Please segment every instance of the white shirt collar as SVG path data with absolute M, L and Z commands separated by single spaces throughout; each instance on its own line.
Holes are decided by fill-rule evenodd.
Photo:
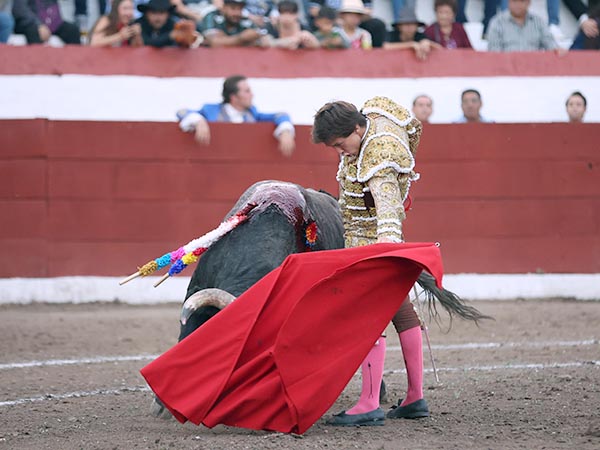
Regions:
M 366 128 L 364 133 L 361 139 L 361 145 L 363 144 L 365 140 L 369 130 L 370 126 L 370 122 L 369 118 L 365 117 L 366 119 Z
M 232 123 L 243 123 L 244 121 L 244 116 L 245 112 L 244 111 L 240 111 L 234 108 L 231 104 L 225 102 L 224 106 L 225 112 L 230 119 Z

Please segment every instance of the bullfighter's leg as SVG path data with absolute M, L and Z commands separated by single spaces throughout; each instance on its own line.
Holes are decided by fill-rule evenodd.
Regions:
M 414 309 L 412 304 L 408 298 L 402 304 L 392 321 L 398 333 L 401 346 L 407 374 L 407 390 L 405 398 L 386 415 L 390 418 L 410 418 L 414 419 L 429 416 L 429 412 L 427 404 L 423 397 L 423 356 L 421 326 L 419 318 Z
M 335 415 L 328 419 L 326 423 L 330 425 L 343 426 L 376 426 L 384 424 L 384 413 L 379 406 L 380 390 L 382 381 L 385 358 L 386 341 L 385 337 L 380 337 L 368 354 L 361 365 L 362 386 L 360 398 L 355 406 L 348 410 Z
M 361 365 L 362 387 L 360 397 L 356 405 L 345 412 L 349 415 L 366 413 L 379 408 L 380 389 L 383 376 L 386 346 L 386 337 L 380 337 L 371 350 Z

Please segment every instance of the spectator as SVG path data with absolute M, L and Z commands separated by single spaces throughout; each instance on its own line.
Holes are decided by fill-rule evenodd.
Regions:
M 409 48 L 414 50 L 418 59 L 425 60 L 433 48 L 443 48 L 438 44 L 426 38 L 425 34 L 420 29 L 424 28 L 424 23 L 420 22 L 417 18 L 414 11 L 409 9 L 403 9 L 393 25 L 394 31 L 390 34 L 390 38 L 389 42 L 385 42 L 383 47 L 386 49 L 404 49 Z
M 74 16 L 75 22 L 79 28 L 82 33 L 87 33 L 89 24 L 88 23 L 88 0 L 74 0 Z M 105 15 L 107 10 L 107 4 L 106 0 L 98 0 L 98 12 L 99 16 Z
M 14 29 L 14 20 L 12 14 L 12 0 L 0 0 L 0 43 L 7 43 L 9 38 L 12 33 Z
M 111 46 L 115 47 L 120 46 L 140 46 L 144 44 L 141 35 L 141 27 L 139 23 L 131 23 L 134 16 L 133 0 L 114 0 L 109 14 L 101 16 L 91 30 L 89 42 L 91 46 Z
M 480 93 L 474 89 L 468 89 L 463 91 L 461 97 L 461 105 L 463 113 L 462 117 L 458 119 L 455 123 L 468 123 L 489 122 L 493 122 L 486 119 L 479 113 L 482 107 L 482 102 Z
M 503 11 L 507 9 L 508 0 L 483 0 L 484 8 L 484 16 L 482 21 L 483 27 L 483 37 L 486 37 L 490 20 L 497 14 L 498 10 Z M 465 14 L 466 2 L 468 0 L 458 0 L 457 4 L 456 19 L 457 22 L 463 24 L 469 22 Z M 548 0 L 552 2 L 557 0 Z
M 370 33 L 366 30 L 358 27 L 361 23 L 368 16 L 369 12 L 364 6 L 362 0 L 343 0 L 341 8 L 339 10 L 340 17 L 342 22 L 342 35 L 345 40 L 349 42 L 349 48 L 372 49 L 372 38 Z
M 490 23 L 488 33 L 488 50 L 499 52 L 526 51 L 548 50 L 557 49 L 557 45 L 548 27 L 544 24 L 542 18 L 528 12 L 530 0 L 509 0 L 508 7 L 508 11 L 504 11 L 495 16 Z
M 423 94 L 416 96 L 413 102 L 412 111 L 415 117 L 422 123 L 428 123 L 429 119 L 433 112 L 433 100 L 428 95 Z
M 225 0 L 221 11 L 215 11 L 207 14 L 202 22 L 201 29 L 209 46 L 214 47 L 248 46 L 257 45 L 268 45 L 268 41 L 262 38 L 268 33 L 265 29 L 260 29 L 250 20 L 243 17 L 243 9 L 246 3 L 245 0 Z
M 549 29 L 555 40 L 559 41 L 565 39 L 560 27 L 560 18 L 559 14 L 560 8 L 560 0 L 546 0 L 546 7 L 548 18 Z M 505 11 L 508 6 L 508 0 L 484 0 L 484 13 L 483 26 L 484 24 L 483 34 L 485 39 L 490 20 L 497 14 L 498 10 Z M 575 18 L 579 20 L 580 24 L 584 22 L 587 18 L 586 11 L 588 9 L 584 3 L 580 0 L 563 0 L 563 2 Z M 462 23 L 469 22 L 465 15 L 466 0 L 458 0 L 457 18 L 457 22 Z M 597 0 L 591 0 L 590 6 Z
M 318 14 L 318 12 L 322 6 L 326 6 L 336 10 L 340 15 L 345 5 L 352 6 L 361 11 L 359 14 L 360 16 L 359 26 L 370 33 L 371 37 L 372 47 L 378 48 L 382 47 L 387 38 L 387 31 L 386 24 L 381 20 L 370 16 L 371 12 L 369 7 L 360 0 L 311 0 L 307 5 L 307 0 L 303 0 L 303 4 L 308 12 L 308 18 L 309 28 L 315 32 L 314 20 Z
M 368 0 L 363 4 L 366 10 L 368 15 L 364 17 L 359 26 L 371 34 L 372 42 L 372 46 L 375 48 L 381 48 L 386 40 L 388 35 L 387 25 L 381 20 L 377 18 L 371 16 L 371 4 L 370 0 Z
M 250 123 L 255 122 L 272 122 L 277 126 L 273 134 L 279 142 L 279 148 L 283 155 L 290 156 L 295 148 L 294 136 L 295 130 L 288 115 L 284 113 L 261 113 L 252 105 L 253 95 L 246 77 L 235 75 L 227 78 L 224 82 L 222 96 L 224 102 L 217 104 L 206 104 L 199 110 L 181 110 L 176 113 L 180 122 L 180 128 L 185 132 L 195 131 L 195 140 L 204 145 L 209 145 L 211 137 L 208 122 Z
M 169 0 L 151 0 L 147 3 L 138 5 L 137 8 L 144 15 L 135 21 L 141 25 L 141 34 L 144 45 L 161 48 L 162 47 L 179 45 L 186 47 L 190 47 L 199 41 L 201 37 L 195 30 L 195 26 L 193 21 L 185 20 L 181 20 L 176 23 L 172 16 L 175 6 L 171 4 Z
M 270 46 L 291 49 L 296 49 L 301 48 L 312 49 L 321 48 L 318 39 L 309 31 L 301 26 L 298 16 L 298 7 L 297 3 L 291 0 L 282 0 L 278 5 L 279 16 L 275 25 L 267 24 L 267 30 L 272 38 L 269 41 Z
M 244 12 L 247 13 L 247 17 L 259 28 L 265 28 L 270 23 L 272 23 L 271 18 L 277 15 L 277 8 L 273 0 L 246 0 L 246 4 L 244 8 Z
M 570 48 L 572 50 L 600 50 L 600 36 L 599 32 L 600 28 L 600 3 L 592 9 L 590 9 L 589 16 L 587 14 L 581 22 L 581 28 L 575 38 Z
M 15 33 L 24 34 L 29 44 L 42 43 L 46 43 L 52 35 L 56 35 L 66 44 L 81 44 L 80 31 L 77 25 L 63 20 L 57 0 L 14 0 L 12 13 L 13 12 L 15 24 Z
M 566 109 L 570 123 L 582 123 L 587 107 L 587 100 L 581 92 L 577 91 L 571 94 L 568 98 L 566 102 Z
M 203 19 L 205 14 L 216 9 L 214 7 L 204 4 L 200 6 L 196 3 L 192 2 L 188 5 L 187 3 L 182 0 L 170 0 L 171 5 L 175 7 L 174 13 L 177 17 L 185 19 L 190 20 L 199 25 Z
M 392 6 L 392 11 L 394 23 L 398 23 L 398 19 L 399 19 L 404 10 L 416 11 L 416 0 L 391 0 Z M 393 28 L 393 23 L 392 26 Z
M 144 45 L 158 47 L 173 46 L 177 43 L 173 40 L 175 22 L 172 16 L 175 7 L 170 4 L 169 0 L 150 0 L 148 3 L 140 4 L 136 8 L 144 15 L 135 21 L 141 26 L 141 32 Z
M 349 48 L 350 43 L 343 38 L 341 29 L 335 25 L 337 14 L 334 9 L 325 6 L 320 8 L 318 13 L 314 21 L 315 27 L 318 29 L 314 33 L 321 47 L 330 49 L 341 48 Z
M 456 13 L 456 0 L 435 0 L 434 7 L 437 21 L 425 29 L 425 36 L 432 41 L 439 44 L 446 49 L 467 48 L 472 48 L 470 41 L 462 25 L 455 21 Z

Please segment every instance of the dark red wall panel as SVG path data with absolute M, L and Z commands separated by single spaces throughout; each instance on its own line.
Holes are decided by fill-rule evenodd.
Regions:
M 48 277 L 49 242 L 45 239 L 26 239 L 6 238 L 2 237 L 0 240 L 1 255 L 0 262 L 0 276 L 5 278 L 12 277 Z M 4 226 L 4 219 L 2 219 L 2 226 Z M 4 214 L 3 207 L 0 211 Z M 69 273 L 62 273 L 64 275 Z
M 0 234 L 0 239 L 45 239 L 47 236 L 47 205 L 45 200 L 16 200 L 0 200 L 0 229 L 2 230 Z M 17 257 L 19 255 L 12 255 Z
M 0 159 L 0 199 L 26 199 L 45 198 L 47 194 L 47 179 L 46 172 L 47 168 L 45 159 Z
M 2 126 L 0 126 L 0 159 L 9 158 L 28 159 L 36 157 L 46 157 L 46 153 L 45 138 L 47 138 L 46 128 L 48 124 L 47 120 L 38 119 L 36 120 L 3 120 Z M 0 52 L 5 46 L 0 46 Z M 0 67 L 5 66 L 2 63 Z
M 309 143 L 310 127 L 297 127 L 297 149 L 291 158 L 282 157 L 272 136 L 273 127 L 266 124 L 244 125 L 212 124 L 212 145 L 206 148 L 195 143 L 191 134 L 182 133 L 174 123 L 140 123 L 15 120 L 0 122 L 0 246 L 12 259 L 0 259 L 0 276 L 122 275 L 135 271 L 135 267 L 215 228 L 242 192 L 253 182 L 265 179 L 281 179 L 337 194 L 337 156 L 332 150 Z M 446 270 L 450 273 L 468 272 L 489 273 L 557 272 L 600 273 L 600 158 L 596 143 L 600 124 L 484 124 L 480 125 L 426 125 L 417 157 L 417 170 L 423 177 L 412 186 L 413 207 L 404 226 L 409 241 L 441 241 Z

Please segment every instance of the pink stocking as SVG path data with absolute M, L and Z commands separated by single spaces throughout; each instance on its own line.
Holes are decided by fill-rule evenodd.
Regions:
M 356 405 L 352 408 L 346 411 L 346 414 L 360 414 L 372 411 L 379 407 L 379 401 L 380 389 L 383 376 L 384 365 L 385 359 L 386 341 L 384 337 L 380 337 L 368 354 L 361 366 L 362 384 L 362 389 L 360 397 Z
M 404 331 L 398 334 L 406 367 L 408 384 L 406 396 L 400 406 L 405 406 L 423 398 L 423 356 L 421 327 L 417 326 Z

